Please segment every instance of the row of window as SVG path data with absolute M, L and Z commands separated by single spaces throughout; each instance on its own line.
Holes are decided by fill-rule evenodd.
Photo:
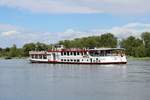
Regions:
M 114 56 L 125 55 L 125 53 L 124 52 L 112 51 L 97 51 L 95 52 L 89 52 L 89 55 L 94 56 Z
M 78 59 L 61 59 L 61 61 L 66 62 L 80 62 L 80 60 Z
M 86 55 L 86 52 L 61 52 L 61 56 L 65 56 L 63 55 L 67 56 L 74 55 L 72 56 L 81 55 Z
M 45 55 L 31 55 L 31 58 L 36 59 L 47 59 L 47 56 Z
M 62 62 L 80 62 L 80 60 L 78 59 L 61 59 Z M 85 61 L 85 60 L 82 59 L 82 61 Z M 89 61 L 88 58 L 86 61 Z
M 62 62 L 80 62 L 80 60 L 78 59 L 61 59 Z M 99 61 L 97 57 L 96 60 L 92 60 L 92 59 L 89 61 L 94 62 L 100 62 L 100 59 Z M 85 60 L 88 62 L 89 60 L 90 59 Z M 83 58 L 82 61 L 85 61 Z

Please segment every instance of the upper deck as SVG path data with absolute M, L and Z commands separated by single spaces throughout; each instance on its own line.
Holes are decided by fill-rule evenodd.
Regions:
M 44 55 L 54 53 L 59 53 L 62 55 L 60 56 L 69 55 L 67 56 L 72 55 L 82 55 L 97 56 L 109 56 L 122 55 L 120 56 L 125 55 L 125 49 L 123 48 L 102 48 L 88 49 L 84 49 L 72 48 L 70 49 L 56 49 L 45 51 L 30 51 L 29 54 L 32 55 Z

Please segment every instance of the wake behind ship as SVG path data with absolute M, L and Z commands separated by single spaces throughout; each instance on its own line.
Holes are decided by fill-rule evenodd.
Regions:
M 85 49 L 77 49 L 79 48 L 66 49 L 61 45 L 54 49 L 46 51 L 29 51 L 30 58 L 29 56 L 29 58 L 30 62 L 35 63 L 56 63 L 73 64 L 126 64 L 127 62 L 127 61 L 125 53 L 125 49 L 121 48 L 103 48 Z

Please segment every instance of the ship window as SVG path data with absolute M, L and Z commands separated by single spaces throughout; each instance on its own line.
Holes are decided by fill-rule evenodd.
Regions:
M 35 55 L 35 59 L 38 59 L 38 55 Z
M 74 56 L 76 56 L 76 52 L 74 52 Z
M 48 56 L 51 56 L 51 54 L 48 54 Z
M 69 52 L 67 52 L 67 56 L 69 56 Z
M 74 62 L 76 62 L 76 59 L 74 59 Z
M 72 55 L 72 52 L 70 52 L 70 55 Z
M 61 52 L 61 56 L 63 56 L 63 52 Z
M 88 59 L 87 60 L 88 62 Z
M 63 61 L 63 59 L 60 60 Z
M 95 59 L 98 60 L 98 58 Z
M 39 55 L 39 58 L 42 59 L 42 55 Z
M 71 58 L 71 63 L 73 61 Z
M 69 62 L 69 58 L 67 61 Z
M 66 61 L 66 59 L 63 60 Z
M 83 58 L 82 61 L 84 61 Z
M 43 55 L 43 59 L 47 59 L 47 56 L 45 55 Z
M 78 60 L 77 58 L 77 62 L 80 62 L 79 58 Z
M 31 55 L 32 58 L 34 58 L 34 55 Z
M 64 52 L 64 55 L 66 55 L 66 52 Z
M 79 52 L 77 52 L 77 55 L 79 55 Z

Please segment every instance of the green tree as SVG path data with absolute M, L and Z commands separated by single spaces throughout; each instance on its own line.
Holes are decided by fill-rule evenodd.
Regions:
M 24 57 L 29 56 L 29 51 L 34 51 L 36 49 L 36 45 L 33 43 L 27 43 L 29 44 L 25 44 L 23 47 L 23 55 L 26 56 Z
M 1 55 L 4 57 L 8 56 L 8 54 L 10 50 L 10 48 L 8 47 L 4 49 L 3 48 Z
M 113 34 L 109 33 L 101 35 L 101 38 L 99 42 L 100 43 L 100 47 L 113 47 L 111 48 L 116 47 L 117 47 L 117 39 Z
M 18 54 L 16 45 L 14 44 L 10 49 L 9 53 L 8 54 L 9 57 L 17 57 Z
M 122 40 L 120 44 L 121 46 L 122 47 L 126 49 L 127 56 L 128 55 L 136 57 L 141 57 L 145 56 L 145 52 L 144 54 L 145 48 L 142 40 L 134 37 L 132 36 L 131 36 L 126 39 Z
M 29 51 L 45 51 L 52 48 L 52 46 L 51 45 L 47 45 L 43 43 L 38 42 L 36 43 L 29 43 L 24 45 L 22 49 L 23 53 L 23 55 L 26 56 L 24 57 L 29 56 Z
M 1 47 L 0 49 L 0 56 L 1 58 L 2 54 L 3 49 Z
M 0 48 L 0 52 L 2 52 L 2 50 L 4 49 Z
M 144 32 L 144 34 L 143 32 L 141 36 L 143 40 L 144 41 L 145 49 L 146 56 L 150 57 L 150 32 Z
M 77 38 L 73 40 L 69 40 L 59 41 L 58 45 L 59 43 L 59 45 L 63 45 L 67 48 L 75 48 L 73 47 L 78 48 L 87 48 L 102 47 L 116 47 L 117 45 L 117 39 L 113 34 L 109 33 L 105 34 L 104 34 L 100 36 L 94 36 L 79 38 Z
M 58 41 L 60 42 L 57 44 L 61 45 L 64 45 L 66 47 L 64 48 L 69 48 L 73 47 L 73 46 L 70 40 L 66 40 L 62 41 Z
M 85 41 L 85 47 L 88 48 L 92 48 L 96 47 L 97 43 L 97 41 L 96 41 L 94 36 L 90 37 L 88 37 Z
M 48 46 L 47 45 L 43 43 L 37 42 L 35 45 L 36 50 L 39 51 L 43 51 L 48 50 Z

